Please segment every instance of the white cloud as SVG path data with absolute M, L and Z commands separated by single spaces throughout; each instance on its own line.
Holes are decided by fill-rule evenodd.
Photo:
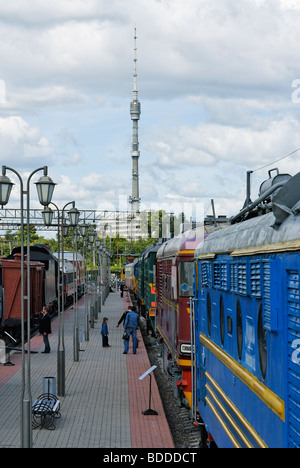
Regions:
M 75 152 L 77 153 L 71 154 L 66 156 L 64 160 L 63 165 L 67 167 L 70 166 L 77 166 L 83 159 L 83 157 L 81 153 L 79 152 Z
M 139 69 L 143 77 L 144 95 L 169 97 L 180 94 L 213 95 L 228 95 L 260 93 L 262 87 L 265 94 L 276 91 L 284 85 L 284 81 L 292 69 L 299 68 L 294 59 L 293 51 L 300 32 L 295 28 L 298 12 L 288 10 L 283 18 L 278 2 L 264 2 L 258 7 L 253 0 L 212 2 L 201 0 L 189 5 L 183 0 L 164 2 L 128 0 L 124 12 L 124 3 L 117 0 L 110 2 L 56 0 L 52 5 L 40 0 L 28 3 L 17 1 L 7 3 L 1 12 L 2 23 L 0 32 L 2 65 L 8 75 L 6 80 L 33 87 L 36 80 L 51 82 L 58 86 L 58 82 L 68 84 L 68 88 L 90 86 L 99 93 L 124 93 L 125 89 L 117 83 L 129 80 L 133 24 L 137 25 Z
M 280 0 L 280 5 L 282 9 L 293 10 L 300 10 L 300 5 L 298 1 L 299 0 Z
M 192 170 L 198 167 L 205 168 L 209 166 L 215 166 L 217 162 L 227 161 L 246 168 L 253 169 L 272 162 L 279 157 L 300 146 L 300 122 L 294 118 L 288 116 L 277 120 L 267 119 L 256 119 L 254 126 L 237 127 L 225 125 L 202 122 L 195 126 L 184 126 L 178 129 L 177 134 L 164 131 L 164 141 L 159 141 L 154 145 L 149 144 L 149 148 L 157 154 L 156 164 L 164 171 L 185 167 Z
M 96 14 L 104 11 L 105 2 L 102 0 L 53 0 L 51 4 L 42 0 L 32 0 L 27 4 L 20 0 L 15 0 L 12 2 L 7 2 L 1 6 L 1 19 L 8 23 L 39 27 L 54 23 L 58 23 L 66 21 L 77 20 L 79 21 L 93 18 Z
M 131 195 L 131 151 L 132 131 L 129 112 L 133 81 L 133 28 L 137 26 L 138 86 L 142 110 L 139 132 L 140 138 L 140 193 L 143 200 L 187 199 L 191 197 L 223 197 L 226 209 L 244 192 L 245 170 L 261 167 L 300 146 L 299 131 L 299 105 L 292 102 L 292 82 L 300 78 L 300 66 L 298 55 L 300 11 L 296 0 L 246 0 L 242 2 L 210 0 L 128 0 L 125 8 L 123 0 L 55 0 L 51 2 L 14 0 L 1 5 L 0 24 L 1 79 L 6 89 L 5 103 L 0 97 L 0 130 L 1 160 L 33 168 L 39 163 L 47 162 L 62 185 L 55 192 L 61 202 L 72 195 L 83 207 L 115 206 L 118 193 Z M 297 155 L 279 164 L 282 168 L 297 171 L 299 167 Z
M 86 95 L 75 89 L 71 89 L 64 86 L 54 85 L 52 86 L 47 86 L 31 88 L 24 88 L 20 87 L 14 88 L 9 88 L 6 93 L 6 100 L 5 105 L 1 107 L 5 111 L 21 112 L 25 110 L 50 107 L 53 108 L 63 109 L 67 107 L 81 107 L 89 104 L 90 98 Z
M 0 118 L 0 136 L 1 160 L 3 164 L 21 164 L 28 165 L 28 163 L 36 160 L 43 161 L 47 158 L 50 160 L 53 153 L 53 149 L 48 139 L 43 135 L 38 127 L 31 127 L 25 120 L 18 116 L 12 116 L 14 117 Z

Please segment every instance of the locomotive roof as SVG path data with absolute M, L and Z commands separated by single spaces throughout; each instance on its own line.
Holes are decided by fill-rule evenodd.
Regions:
M 64 259 L 70 261 L 68 262 L 73 262 L 73 251 L 64 251 Z M 79 253 L 77 253 L 77 261 L 84 261 L 84 257 Z M 58 253 L 56 252 L 53 253 L 53 254 L 56 258 L 58 257 Z M 61 257 L 61 254 L 60 255 Z
M 204 233 L 203 228 L 198 228 L 189 230 L 165 242 L 158 250 L 157 254 L 157 258 L 170 257 L 179 255 L 180 252 L 184 253 L 193 253 L 198 244 L 202 242 L 204 237 Z
M 47 247 L 46 245 L 41 244 L 37 244 L 33 246 L 30 246 L 30 256 L 31 260 L 44 261 L 42 260 L 46 261 L 50 259 L 48 258 L 51 258 L 56 261 L 56 259 Z M 15 248 L 12 251 L 11 256 L 13 256 L 17 253 L 21 253 L 21 248 L 20 246 Z M 26 255 L 27 251 L 27 247 L 25 245 L 24 247 L 24 254 Z M 10 258 L 10 256 L 7 257 Z
M 159 244 L 155 244 L 157 245 L 152 246 L 148 249 L 145 251 L 145 255 L 144 258 L 147 259 L 149 257 L 150 253 L 156 253 L 159 249 L 161 245 Z
M 195 250 L 195 258 L 213 258 L 215 254 L 222 253 L 229 253 L 234 256 L 245 255 L 252 255 L 263 252 L 268 253 L 277 251 L 300 250 L 300 214 L 290 214 L 276 230 L 274 227 L 276 220 L 275 215 L 271 212 L 264 215 L 236 224 L 227 227 L 220 231 L 213 232 L 206 237 L 204 242 Z
M 66 259 L 64 259 L 64 273 L 72 273 L 74 272 L 73 263 L 69 261 Z M 62 258 L 60 258 L 60 260 L 59 267 L 61 271 L 62 269 Z
M 152 246 L 147 247 L 140 255 L 139 260 L 140 261 L 142 261 L 145 257 L 146 259 L 146 254 L 154 247 Z
M 132 268 L 138 263 L 138 259 L 135 259 L 134 261 L 130 263 L 125 265 L 125 270 L 128 266 L 128 268 Z

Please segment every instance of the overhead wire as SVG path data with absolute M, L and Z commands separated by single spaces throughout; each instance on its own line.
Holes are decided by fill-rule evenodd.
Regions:
M 267 167 L 272 165 L 290 156 L 294 154 L 300 150 L 300 148 L 297 148 L 297 149 L 282 157 L 270 163 L 252 171 L 252 172 L 256 172 L 266 168 Z

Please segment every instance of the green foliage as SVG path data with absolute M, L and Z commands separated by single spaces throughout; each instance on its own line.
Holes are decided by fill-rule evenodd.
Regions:
M 21 245 L 21 230 L 14 232 L 10 230 L 6 232 L 4 237 L 0 238 L 0 253 L 1 257 L 5 257 L 9 255 L 14 248 Z M 42 236 L 38 235 L 34 226 L 30 225 L 29 232 L 29 239 L 30 245 L 39 244 L 43 244 L 51 246 L 51 251 L 57 251 L 57 242 L 52 239 L 48 239 Z M 27 227 L 25 224 L 23 233 L 24 239 L 24 245 L 26 245 L 27 239 Z
M 114 236 L 110 239 L 108 234 L 104 240 L 105 247 L 112 253 L 111 266 L 115 266 L 119 268 L 125 265 L 127 257 L 137 257 L 148 247 L 155 244 L 158 237 L 164 237 L 166 234 L 163 229 L 165 212 L 162 210 L 150 213 L 146 212 L 140 214 L 141 227 L 143 225 L 143 233 L 148 231 L 149 237 L 145 239 L 131 240 L 123 238 L 118 235 Z M 13 248 L 21 244 L 21 230 L 15 232 L 7 231 L 4 238 L 0 239 L 0 252 L 1 256 L 7 256 Z M 30 245 L 39 244 L 44 244 L 49 245 L 51 252 L 58 252 L 58 241 L 56 235 L 56 239 L 49 239 L 38 235 L 35 227 L 30 224 Z M 69 228 L 68 234 L 64 239 L 64 250 L 72 251 L 75 248 L 74 243 L 74 228 Z M 98 259 L 94 249 L 87 248 L 87 262 L 88 266 L 93 267 L 97 264 Z M 169 228 L 170 232 L 174 232 L 174 225 L 183 222 L 183 214 L 176 216 L 171 216 Z M 84 255 L 85 252 L 83 236 L 78 236 L 77 247 L 77 251 Z M 26 226 L 24 226 L 24 241 L 26 244 Z M 96 227 L 91 225 L 89 230 L 93 231 Z M 60 242 L 60 249 L 62 246 L 62 242 Z

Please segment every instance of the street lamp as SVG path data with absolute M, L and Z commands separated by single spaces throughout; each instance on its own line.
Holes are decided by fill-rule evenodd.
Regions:
M 83 244 L 84 252 L 84 290 L 85 296 L 87 293 L 87 258 L 86 260 L 87 252 L 87 246 L 86 237 L 88 232 L 89 226 L 88 224 L 84 223 L 79 225 L 80 233 L 84 240 Z M 87 295 L 84 302 L 85 306 L 85 318 L 84 322 L 85 336 L 85 340 L 89 342 L 89 321 L 88 312 L 87 299 Z
M 89 241 L 92 245 L 95 239 L 96 235 L 94 231 L 92 231 L 92 232 L 88 234 Z
M 62 234 L 64 238 L 68 236 L 69 230 L 69 225 L 65 224 L 63 224 L 62 227 Z
M 14 184 L 11 181 L 6 175 L 2 175 L 0 178 L 0 205 L 4 206 L 5 205 L 7 204 L 11 193 L 12 188 Z M 3 172 L 3 168 L 2 166 L 2 170 Z
M 64 301 L 63 290 L 63 284 L 61 284 L 61 277 L 62 279 L 64 274 L 60 275 L 60 243 L 61 235 L 60 231 L 61 227 L 60 216 L 60 211 L 57 205 L 52 202 L 51 204 L 56 208 L 57 212 L 57 224 L 58 228 L 57 235 L 58 244 L 57 253 L 58 268 L 57 283 L 57 294 L 58 302 L 57 300 L 58 314 L 58 336 L 57 359 L 57 391 L 59 396 L 64 394 L 64 389 L 62 392 L 62 387 L 63 385 L 65 372 L 64 355 L 64 345 L 61 352 L 61 324 L 62 318 L 61 301 Z M 46 207 L 42 212 L 43 219 L 46 226 L 51 226 L 54 214 L 54 211 L 50 207 Z
M 55 185 L 51 178 L 47 175 L 45 175 L 39 179 L 35 184 L 36 184 L 37 191 L 40 203 L 44 206 L 48 206 L 51 201 L 52 198 Z
M 74 276 L 73 274 L 74 284 L 74 295 L 73 304 L 75 301 L 75 313 L 74 317 L 73 338 L 73 355 L 74 361 L 79 361 L 79 339 L 78 316 L 78 303 L 77 286 L 78 288 L 77 281 L 78 268 L 77 255 L 77 235 L 76 228 L 78 224 L 79 220 L 80 213 L 73 203 L 73 207 L 68 211 L 70 227 L 71 226 L 74 228 L 73 233 L 73 247 L 75 247 L 76 259 L 74 257 L 74 248 L 73 251 L 73 268 Z M 76 279 L 75 276 L 75 266 L 76 268 Z
M 45 226 L 51 226 L 54 214 L 53 210 L 49 207 L 48 206 L 42 211 L 42 215 L 44 222 Z
M 73 358 L 75 362 L 79 362 L 79 337 L 78 314 L 78 254 L 77 250 L 78 246 L 78 239 L 79 235 L 77 232 L 77 225 L 79 218 L 79 213 L 73 214 L 74 218 L 72 221 L 77 222 L 73 229 L 73 281 L 74 287 L 73 300 L 73 304 L 75 301 L 75 309 L 73 331 Z
M 80 213 L 74 205 L 68 212 L 70 224 L 70 226 L 75 227 L 77 226 L 79 219 Z
M 79 224 L 79 228 L 82 236 L 83 237 L 85 238 L 87 234 L 89 227 L 89 225 L 84 223 L 80 225 Z
M 31 359 L 30 352 L 30 295 L 31 291 L 30 284 L 30 232 L 29 228 L 30 190 L 30 182 L 33 175 L 39 171 L 44 170 L 44 176 L 40 178 L 37 184 L 39 200 L 45 207 L 50 203 L 55 185 L 51 178 L 47 174 L 48 170 L 47 166 L 42 167 L 37 169 L 30 174 L 27 180 L 27 189 L 25 192 L 22 178 L 16 170 L 7 166 L 2 166 L 2 175 L 0 178 L 0 205 L 5 205 L 8 203 L 13 184 L 6 175 L 7 170 L 13 172 L 18 178 L 20 182 L 21 233 L 21 328 L 22 350 L 22 390 L 21 413 L 21 448 L 32 448 L 32 442 L 31 410 L 32 404 L 30 374 Z M 25 366 L 25 325 L 24 302 L 25 297 L 24 292 L 24 195 L 27 195 L 27 228 L 27 239 L 26 243 L 27 251 L 27 338 L 27 351 L 28 355 L 27 362 L 27 369 Z
M 97 284 L 98 308 L 98 312 L 101 312 L 102 302 L 102 268 L 101 255 L 102 245 L 101 240 L 98 236 L 95 241 L 98 264 L 97 273 Z
M 95 242 L 97 248 L 99 249 L 101 245 L 101 239 L 99 238 L 97 238 Z
M 59 273 L 58 276 L 60 279 L 60 267 L 61 265 L 61 282 L 58 280 L 58 297 L 60 298 L 61 293 L 61 309 L 59 304 L 58 306 L 58 337 L 57 360 L 57 392 L 59 396 L 65 396 L 65 355 L 64 332 L 64 239 L 68 234 L 69 226 L 74 226 L 77 221 L 78 223 L 79 216 L 79 212 L 75 207 L 75 202 L 73 201 L 66 204 L 61 211 L 55 204 L 52 204 L 56 207 L 58 214 L 58 269 Z M 44 224 L 48 226 L 51 225 L 53 217 L 53 210 L 47 206 L 42 212 Z M 69 224 L 65 225 L 65 209 L 72 204 L 72 208 L 67 212 L 69 216 Z M 62 261 L 60 265 L 60 238 L 62 242 Z M 46 192 L 44 185 L 42 188 L 45 194 Z M 42 181 L 40 182 L 43 184 L 46 182 Z

